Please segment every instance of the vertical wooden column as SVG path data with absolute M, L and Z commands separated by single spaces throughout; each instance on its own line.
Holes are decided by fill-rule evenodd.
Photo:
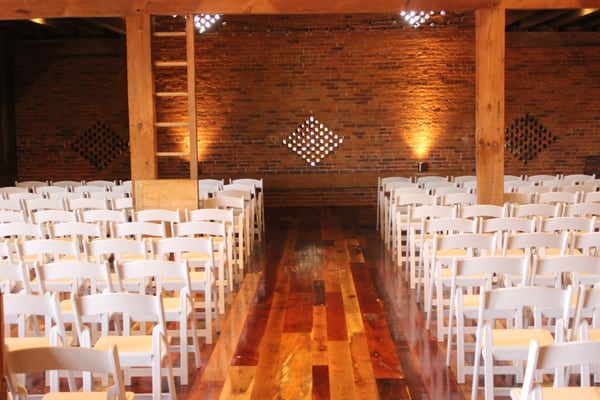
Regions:
M 198 180 L 198 154 L 197 131 L 197 117 L 196 94 L 195 45 L 195 37 L 194 14 L 187 15 L 186 28 L 186 46 L 187 72 L 188 102 L 189 128 L 190 173 L 190 179 L 194 180 Z
M 126 16 L 127 56 L 129 123 L 130 131 L 131 177 L 133 181 L 141 179 L 156 179 L 158 174 L 156 156 L 156 142 L 154 90 L 151 50 L 151 22 L 149 13 L 139 13 Z
M 478 203 L 503 204 L 504 152 L 504 91 L 505 69 L 505 9 L 498 7 L 480 10 L 475 11 L 476 21 L 476 150 L 477 190 Z

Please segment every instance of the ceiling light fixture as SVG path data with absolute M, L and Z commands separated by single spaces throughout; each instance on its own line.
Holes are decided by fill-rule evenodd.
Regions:
M 423 25 L 429 22 L 431 26 L 435 25 L 429 20 L 437 13 L 434 11 L 404 11 L 404 10 L 400 12 L 400 16 L 409 24 L 415 28 L 418 28 Z M 439 15 L 443 16 L 447 13 L 444 11 L 440 11 Z
M 200 34 L 205 32 L 218 22 L 221 18 L 220 14 L 200 14 L 194 16 L 194 24 Z

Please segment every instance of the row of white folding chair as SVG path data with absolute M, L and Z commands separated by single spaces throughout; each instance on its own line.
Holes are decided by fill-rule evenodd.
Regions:
M 429 176 L 415 177 L 393 176 L 389 176 L 387 177 L 378 177 L 377 190 L 377 219 L 376 228 L 383 234 L 385 231 L 384 225 L 389 219 L 391 204 L 392 191 L 396 189 L 405 188 L 423 189 L 424 185 L 428 184 L 433 185 L 433 182 L 448 182 L 452 186 L 458 186 L 458 184 L 452 184 L 447 177 Z
M 424 202 L 430 199 L 429 195 L 408 194 L 402 197 L 397 201 L 401 203 L 408 200 L 404 216 L 401 211 L 396 211 L 397 226 L 395 230 L 396 234 L 395 240 L 397 244 L 398 264 L 400 267 L 400 259 L 402 242 L 406 242 L 405 255 L 406 278 L 412 288 L 417 287 L 421 280 L 417 276 L 423 265 L 423 260 L 421 256 L 424 242 L 432 236 L 427 237 L 427 232 L 423 230 L 427 221 L 435 219 L 448 219 L 457 217 L 457 207 L 449 206 L 442 206 L 430 204 L 418 205 L 415 206 L 415 202 L 422 201 Z M 404 238 L 401 237 L 403 233 L 407 236 Z
M 447 363 L 449 366 L 453 340 L 453 317 L 456 321 L 457 351 L 457 378 L 460 383 L 464 383 L 465 375 L 470 372 L 465 360 L 465 334 L 475 332 L 465 324 L 465 319 L 474 320 L 477 314 L 478 306 L 478 296 L 471 293 L 473 288 L 483 285 L 488 289 L 495 285 L 505 286 L 522 285 L 549 286 L 564 289 L 571 285 L 578 288 L 582 284 L 589 288 L 600 282 L 600 258 L 592 256 L 574 255 L 562 255 L 545 257 L 520 255 L 511 257 L 501 256 L 489 256 L 470 258 L 454 258 L 451 262 L 450 304 Z
M 418 177 L 406 176 L 398 176 L 378 177 L 377 190 L 377 221 L 376 226 L 378 230 L 382 231 L 385 203 L 384 199 L 390 196 L 391 190 L 400 187 L 414 186 L 422 188 L 426 185 L 433 186 L 437 185 L 430 182 L 442 182 L 437 184 L 439 186 L 450 186 L 443 182 L 453 182 L 455 184 L 451 186 L 467 188 L 474 192 L 477 179 L 475 175 L 464 175 L 455 177 L 433 176 L 422 176 Z M 581 184 L 594 178 L 594 175 L 576 174 L 564 176 L 560 175 L 535 175 L 530 177 L 524 176 L 505 175 L 504 180 L 508 186 L 506 191 L 511 192 L 513 186 L 522 185 L 528 186 L 535 185 L 551 179 L 560 179 L 561 181 L 570 185 L 580 185 L 576 191 L 586 191 L 587 186 Z
M 264 182 L 262 178 L 238 178 L 236 179 L 230 179 L 230 184 L 236 184 L 249 185 L 254 187 L 256 198 L 256 222 L 258 238 L 260 242 L 265 232 L 264 199 Z
M 394 189 L 391 195 L 389 211 L 384 210 L 384 217 L 388 217 L 388 221 L 384 228 L 384 239 L 391 250 L 392 256 L 400 257 L 398 244 L 401 242 L 406 243 L 407 237 L 401 234 L 406 231 L 402 216 L 406 214 L 406 207 L 409 205 L 415 206 L 422 205 L 435 205 L 465 207 L 477 204 L 477 199 L 475 193 L 466 192 L 439 194 L 427 194 L 411 188 Z
M 132 219 L 136 222 L 140 222 L 165 223 L 167 230 L 167 236 L 173 236 L 176 224 L 186 221 L 223 221 L 226 225 L 228 229 L 232 228 L 232 235 L 233 239 L 231 246 L 227 243 L 227 252 L 228 260 L 234 260 L 240 272 L 244 270 L 244 261 L 249 258 L 250 252 L 247 240 L 249 227 L 249 217 L 243 200 L 238 198 L 232 198 L 225 196 L 206 199 L 205 208 L 194 210 L 185 210 L 183 213 L 178 210 L 154 209 L 139 210 L 134 213 Z M 133 229 L 133 223 L 129 225 Z
M 476 221 L 476 231 L 481 232 L 481 222 L 485 219 L 506 217 L 508 214 L 508 207 L 485 204 L 472 204 L 460 205 L 456 204 L 448 205 L 427 205 L 423 206 L 415 205 L 419 200 L 423 203 L 429 199 L 420 195 L 407 195 L 403 201 L 409 202 L 405 214 L 397 213 L 396 220 L 401 222 L 395 227 L 394 238 L 397 248 L 401 250 L 402 242 L 406 243 L 406 248 L 404 252 L 406 258 L 407 278 L 411 283 L 411 288 L 415 288 L 416 284 L 415 254 L 411 255 L 410 240 L 410 227 L 419 228 L 425 219 L 429 219 L 443 217 L 447 218 L 455 216 Z M 402 260 L 402 252 L 398 250 L 396 263 L 400 268 Z M 411 211 L 410 216 L 408 214 L 409 206 Z M 417 253 L 420 248 L 415 248 Z M 421 210 L 420 207 L 426 207 Z M 402 237 L 406 234 L 406 238 Z
M 226 184 L 223 189 L 215 193 L 215 198 L 224 197 L 232 197 L 244 199 L 246 214 L 247 212 L 247 233 L 246 237 L 247 241 L 247 251 L 251 251 L 253 250 L 256 233 L 259 240 L 262 240 L 262 231 L 259 232 L 259 227 L 257 223 L 257 216 L 259 213 L 257 203 L 257 193 L 254 185 L 239 184 Z
M 389 200 L 393 182 L 405 182 L 407 187 L 412 187 L 412 177 L 396 176 L 389 176 L 385 177 L 378 177 L 376 197 L 377 204 L 376 209 L 377 209 L 376 218 L 376 230 L 380 232 L 383 236 L 385 221 L 385 208 L 389 206 Z
M 226 221 L 227 227 L 232 226 L 233 230 L 234 243 L 236 250 L 235 260 L 240 271 L 244 270 L 245 263 L 249 261 L 252 253 L 250 233 L 250 212 L 249 207 L 243 198 L 231 196 L 218 196 L 205 200 L 204 205 L 206 209 L 212 209 L 233 210 L 234 221 L 232 225 L 230 220 Z M 201 213 L 197 213 L 195 217 L 190 213 L 187 220 L 196 220 Z
M 526 336 L 521 333 L 518 343 L 519 360 L 528 359 L 522 390 L 511 389 L 512 398 L 528 398 L 533 388 L 534 380 L 547 372 L 554 373 L 553 386 L 558 387 L 568 384 L 574 368 L 558 368 L 563 367 L 585 366 L 579 370 L 581 385 L 585 387 L 590 385 L 590 372 L 597 373 L 600 340 L 598 320 L 600 313 L 600 288 L 573 287 L 574 296 L 570 299 L 565 296 L 564 300 L 570 303 L 562 308 L 563 331 L 557 328 L 554 339 L 530 334 Z M 493 398 L 493 373 L 497 366 L 489 365 L 488 360 L 492 354 L 496 357 L 501 347 L 507 347 L 499 340 L 498 335 L 490 337 L 490 321 L 486 321 L 479 333 L 483 340 L 477 339 L 483 346 L 484 360 L 487 364 L 485 370 L 485 386 L 486 398 Z M 535 389 L 537 395 L 545 396 L 555 394 L 562 398 L 572 395 L 578 398 L 588 395 L 596 399 L 599 391 L 590 389 L 548 389 L 538 385 Z M 517 347 L 517 337 L 513 331 L 503 332 L 494 329 L 494 333 L 501 333 L 505 336 L 510 335 L 510 343 L 512 355 L 510 359 L 514 360 Z M 506 296 L 515 296 L 515 292 L 501 293 L 482 293 L 482 299 L 491 298 L 487 304 Z M 536 299 L 544 289 L 538 288 L 525 293 L 533 297 L 529 302 L 542 303 Z M 540 366 L 535 359 L 536 355 L 531 352 L 539 350 L 540 345 L 544 350 Z M 476 378 L 473 382 L 473 395 L 477 393 Z M 512 299 L 502 298 L 507 303 L 517 303 Z M 479 317 L 488 311 L 480 307 Z M 566 289 L 552 289 L 560 290 L 564 293 L 569 291 L 570 287 Z M 591 365 L 596 365 L 595 371 L 587 367 Z M 593 325 L 591 330 L 588 326 L 590 319 Z M 570 340 L 572 342 L 558 343 L 564 340 Z M 494 345 L 492 352 L 484 347 L 490 348 Z M 564 323 L 570 319 L 572 323 Z M 528 347 L 530 351 L 526 356 Z M 574 311 L 575 317 L 571 317 Z
M 127 180 L 123 181 L 119 180 L 114 180 L 99 179 L 95 180 L 91 180 L 87 181 L 83 180 L 80 181 L 76 180 L 60 180 L 56 181 L 46 180 L 36 180 L 16 181 L 14 186 L 26 188 L 33 192 L 37 191 L 39 188 L 43 188 L 49 186 L 53 186 L 66 188 L 73 192 L 76 187 L 85 186 L 92 186 L 101 187 L 107 190 L 111 190 L 116 187 L 122 187 L 130 192 L 132 184 L 131 180 Z
M 561 180 L 569 183 L 578 184 L 591 180 L 595 179 L 595 174 L 582 174 L 578 173 L 574 174 L 567 174 L 567 175 L 556 173 L 558 174 L 551 174 L 545 173 L 547 174 L 524 175 L 520 176 L 520 180 L 526 181 L 531 183 L 540 185 L 545 182 L 557 180 Z
M 133 202 L 131 198 L 110 199 L 102 198 L 86 198 L 83 197 L 74 199 L 50 199 L 46 198 L 34 199 L 29 199 L 23 200 L 20 207 L 10 200 L 5 200 L 5 204 L 0 204 L 0 208 L 5 205 L 7 206 L 1 210 L 6 211 L 20 212 L 24 215 L 25 219 L 34 222 L 34 213 L 46 210 L 54 210 L 71 211 L 79 213 L 86 210 L 97 209 L 118 209 L 126 210 L 133 207 Z
M 432 212 L 438 210 L 445 211 L 446 218 L 451 214 L 466 218 L 478 220 L 477 232 L 500 232 L 499 245 L 503 236 L 503 232 L 552 231 L 567 230 L 579 232 L 590 232 L 596 229 L 598 222 L 594 215 L 600 209 L 594 205 L 577 207 L 573 206 L 567 209 L 571 215 L 562 217 L 558 205 L 538 204 L 524 205 L 507 205 L 503 207 L 492 205 L 476 205 L 458 206 L 454 214 L 448 207 L 430 206 L 422 210 L 428 210 L 420 218 L 432 218 L 437 216 Z M 396 246 L 400 246 L 402 232 L 397 229 L 395 233 Z M 400 251 L 397 258 L 397 264 L 400 265 Z M 407 224 L 405 222 L 401 226 L 404 230 Z M 403 215 L 399 215 L 396 219 L 402 219 Z M 411 208 L 418 211 L 419 206 Z M 418 220 L 411 223 L 418 224 Z
M 253 209 L 254 215 L 254 231 L 260 241 L 265 230 L 264 217 L 264 183 L 262 178 L 238 178 L 234 179 L 230 178 L 227 184 L 224 179 L 210 179 L 206 178 L 198 180 L 199 190 L 199 208 L 205 208 L 204 200 L 211 198 L 217 197 L 219 192 L 230 190 L 235 190 L 250 191 L 252 196 L 254 205 Z M 229 196 L 234 192 L 229 193 L 221 193 L 220 196 L 224 195 Z M 243 197 L 247 197 L 244 193 Z
M 115 266 L 124 262 L 157 259 L 166 259 L 187 260 L 190 265 L 193 293 L 202 292 L 206 298 L 214 298 L 220 314 L 224 312 L 225 306 L 229 301 L 233 285 L 228 284 L 228 277 L 225 268 L 226 263 L 225 246 L 225 241 L 218 242 L 213 247 L 213 238 L 183 237 L 176 237 L 156 238 L 152 241 L 139 240 L 134 238 L 117 237 L 90 241 L 85 244 L 86 255 L 88 260 L 98 262 L 110 259 Z M 113 275 L 113 283 L 121 280 L 118 276 Z M 213 330 L 207 328 L 206 335 L 211 335 Z M 207 336 L 207 340 L 211 341 L 213 336 Z M 210 292 L 215 285 L 215 293 Z M 212 254 L 208 254 L 209 249 L 212 249 Z M 129 282 L 125 282 L 127 290 Z M 227 287 L 228 292 L 224 293 Z
M 513 191 L 505 191 L 503 196 L 504 202 L 521 204 L 542 203 L 559 203 L 570 204 L 581 203 L 600 202 L 600 193 L 597 189 L 589 190 L 584 187 L 578 187 L 573 190 L 551 191 L 547 187 L 539 186 L 523 187 Z
M 62 261 L 36 264 L 36 273 L 43 293 L 61 293 L 64 300 L 61 303 L 61 309 L 65 322 L 77 324 L 75 312 L 71 303 L 70 294 L 88 295 L 118 291 L 122 291 L 126 288 L 129 292 L 161 294 L 164 290 L 177 294 L 173 296 L 166 296 L 162 299 L 166 322 L 176 322 L 179 329 L 171 336 L 179 336 L 180 342 L 178 346 L 170 346 L 175 350 L 179 350 L 179 365 L 175 370 L 176 375 L 180 376 L 182 384 L 188 384 L 188 352 L 194 352 L 196 369 L 200 367 L 199 350 L 197 339 L 198 333 L 205 337 L 208 343 L 212 343 L 212 315 L 208 314 L 206 323 L 207 329 L 198 332 L 192 301 L 192 289 L 187 261 L 147 260 L 128 261 L 122 259 L 115 263 L 115 275 L 111 276 L 107 262 L 100 259 L 96 261 Z M 86 322 L 102 322 L 101 320 L 88 318 Z M 208 304 L 211 305 L 209 285 L 208 290 Z M 90 333 L 90 340 L 95 340 L 96 335 Z M 82 340 L 80 331 L 78 337 Z
M 505 233 L 501 250 L 497 246 L 497 232 L 491 235 L 484 233 L 475 233 L 465 234 L 468 227 L 465 222 L 461 232 L 457 230 L 461 227 L 457 221 L 453 224 L 457 227 L 454 231 L 442 221 L 430 220 L 429 225 L 434 226 L 427 233 L 435 235 L 432 241 L 425 244 L 423 269 L 425 273 L 424 283 L 426 296 L 425 305 L 427 316 L 427 328 L 429 328 L 432 315 L 432 310 L 435 302 L 437 329 L 437 339 L 442 342 L 447 332 L 444 322 L 445 318 L 445 306 L 449 301 L 445 289 L 450 288 L 451 274 L 449 268 L 453 259 L 468 257 L 476 254 L 481 255 L 524 256 L 532 258 L 535 253 L 540 256 L 553 255 L 567 255 L 569 233 L 556 233 L 538 232 L 515 234 Z M 437 226 L 443 228 L 438 230 Z
M 143 295 L 123 292 L 76 296 L 72 297 L 71 315 L 75 324 L 79 346 L 107 350 L 116 345 L 119 349 L 118 354 L 120 363 L 126 370 L 126 376 L 134 372 L 131 367 L 136 369 L 136 373 L 140 373 L 139 367 L 151 368 L 152 372 L 143 376 L 152 375 L 153 399 L 161 399 L 161 365 L 166 364 L 166 373 L 170 394 L 175 397 L 176 391 L 174 384 L 166 332 L 166 323 L 161 296 Z M 64 324 L 57 294 L 20 294 L 4 294 L 3 299 L 3 313 L 5 321 L 10 322 L 14 321 L 25 330 L 27 325 L 18 323 L 40 317 L 44 322 L 41 326 L 54 333 L 47 335 L 43 332 L 37 335 L 34 328 L 33 336 L 26 334 L 30 332 L 19 332 L 19 337 L 6 337 L 5 347 L 9 352 L 23 349 L 40 348 L 50 348 L 58 345 L 69 346 L 71 342 L 64 332 Z M 129 320 L 133 316 L 142 316 L 144 322 L 152 318 L 156 324 L 151 335 L 142 335 L 128 336 L 130 327 Z M 108 336 L 108 322 L 116 323 L 115 313 L 123 313 L 124 330 L 125 334 Z M 93 339 L 88 325 L 103 320 L 100 334 Z M 23 379 L 14 380 L 10 383 L 15 385 L 24 383 Z M 35 360 L 43 366 L 44 360 Z M 69 385 L 75 384 L 70 378 Z
M 17 236 L 19 240 L 6 242 L 11 245 L 9 255 L 13 258 L 31 264 L 32 260 L 43 261 L 60 257 L 66 257 L 81 260 L 96 256 L 101 249 L 105 249 L 105 253 L 109 256 L 123 252 L 132 252 L 139 255 L 146 254 L 147 258 L 153 258 L 153 248 L 151 240 L 163 239 L 167 237 L 164 222 L 160 223 L 141 221 L 126 222 L 122 221 L 111 225 L 111 241 L 104 235 L 99 224 L 73 221 L 49 225 L 49 240 L 39 225 L 28 223 L 16 223 L 0 224 L 0 235 L 10 238 Z M 175 236 L 211 236 L 223 244 L 226 253 L 217 252 L 219 269 L 218 283 L 219 287 L 220 311 L 224 313 L 225 288 L 229 299 L 234 286 L 234 279 L 239 273 L 233 269 L 233 250 L 232 246 L 233 238 L 232 231 L 227 229 L 224 222 L 197 222 L 180 223 L 175 225 Z M 136 251 L 135 242 L 128 242 L 127 239 L 139 239 L 141 251 Z

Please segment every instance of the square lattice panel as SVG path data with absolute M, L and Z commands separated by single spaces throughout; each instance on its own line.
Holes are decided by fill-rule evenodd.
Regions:
M 122 153 L 129 149 L 129 143 L 118 134 L 105 123 L 98 121 L 86 130 L 79 136 L 74 139 L 71 144 L 71 150 L 77 153 L 83 157 L 96 167 L 101 170 L 105 169 L 115 159 Z
M 557 141 L 557 137 L 551 134 L 541 123 L 538 119 L 528 114 L 515 119 L 505 131 L 505 148 L 516 157 L 525 164 L 535 158 L 541 152 L 547 149 L 553 143 Z
M 323 159 L 334 151 L 339 145 L 343 143 L 343 139 L 329 130 L 326 126 L 311 115 L 292 132 L 287 137 L 282 140 L 283 145 L 289 148 L 292 152 L 296 154 L 312 166 L 316 166 Z

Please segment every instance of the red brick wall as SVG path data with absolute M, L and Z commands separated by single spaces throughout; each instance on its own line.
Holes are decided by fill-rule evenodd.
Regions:
M 303 204 L 307 205 L 374 204 L 377 175 L 416 174 L 418 160 L 426 161 L 432 174 L 454 175 L 475 173 L 475 86 L 474 35 L 472 14 L 435 27 L 407 28 L 392 15 L 328 16 L 226 16 L 226 24 L 197 38 L 196 52 L 198 104 L 199 169 L 201 177 L 264 177 L 267 205 Z M 36 67 L 31 59 L 37 52 L 19 50 L 16 64 L 17 84 L 17 119 L 20 179 L 71 177 L 75 175 L 122 178 L 128 176 L 128 153 L 122 154 L 102 172 L 67 147 L 68 139 L 96 121 L 107 121 L 118 134 L 127 137 L 126 75 L 124 53 L 46 57 L 45 67 Z M 598 105 L 600 94 L 600 54 L 597 48 L 508 49 L 506 56 L 506 124 L 527 113 L 536 117 L 558 140 L 526 165 L 507 152 L 505 167 L 506 174 L 581 173 L 585 156 L 597 154 L 600 148 Z M 314 168 L 281 144 L 283 139 L 311 114 L 345 140 L 344 143 Z M 175 129 L 158 130 L 159 151 L 187 149 L 186 135 Z M 157 71 L 157 90 L 179 90 L 185 87 L 185 71 Z M 174 38 L 155 43 L 156 59 L 182 60 L 185 47 Z M 188 177 L 188 161 L 168 158 L 159 162 L 160 178 Z M 160 101 L 158 105 L 159 120 L 177 120 L 187 110 L 184 102 L 174 104 Z M 422 157 L 415 152 L 425 137 L 430 144 Z M 169 18 L 158 22 L 174 22 Z
M 121 152 L 113 148 L 118 142 L 115 137 L 127 143 L 129 134 L 128 129 L 127 80 L 124 40 L 101 41 L 84 40 L 76 41 L 17 42 L 13 44 L 17 149 L 17 180 L 41 179 L 46 180 L 81 179 L 85 180 L 100 179 L 129 179 L 130 173 L 128 148 Z M 81 143 L 84 147 L 88 145 L 99 151 L 85 152 L 89 157 L 100 156 L 94 164 L 71 148 L 87 135 L 89 143 Z M 91 140 L 91 133 L 108 140 Z M 104 162 L 108 163 L 107 167 L 99 168 L 95 165 Z

